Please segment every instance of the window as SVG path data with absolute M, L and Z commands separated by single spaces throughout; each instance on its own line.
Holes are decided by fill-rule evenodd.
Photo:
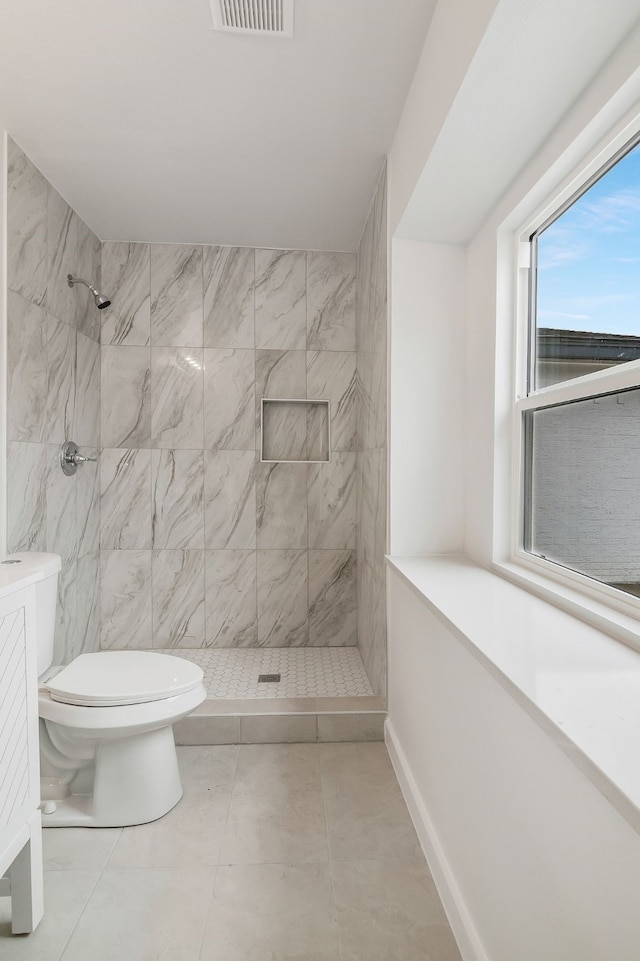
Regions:
M 526 385 L 517 403 L 518 430 L 521 441 L 521 492 L 517 552 L 580 577 L 587 577 L 629 595 L 640 596 L 640 135 L 618 153 L 555 212 L 529 233 L 528 327 Z

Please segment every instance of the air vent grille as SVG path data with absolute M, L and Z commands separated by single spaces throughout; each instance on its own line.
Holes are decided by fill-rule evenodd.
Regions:
M 226 32 L 267 35 L 286 37 L 293 37 L 293 10 L 294 0 L 210 0 L 214 29 Z

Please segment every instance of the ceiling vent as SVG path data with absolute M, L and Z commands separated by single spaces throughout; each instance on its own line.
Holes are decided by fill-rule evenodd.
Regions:
M 293 37 L 293 12 L 294 0 L 210 0 L 214 29 L 225 32 L 280 37 Z

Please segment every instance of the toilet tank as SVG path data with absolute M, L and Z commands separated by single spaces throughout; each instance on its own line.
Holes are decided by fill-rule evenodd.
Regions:
M 51 665 L 53 658 L 58 574 L 61 568 L 61 558 L 55 554 L 31 552 L 23 552 L 8 555 L 0 560 L 0 591 L 10 589 L 11 582 L 19 580 L 24 588 L 33 584 L 34 592 L 34 629 L 37 648 L 37 669 L 39 677 Z

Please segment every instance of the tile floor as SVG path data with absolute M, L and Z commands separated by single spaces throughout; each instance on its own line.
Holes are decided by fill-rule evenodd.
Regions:
M 461 961 L 421 851 L 383 743 L 199 746 L 178 748 L 186 794 L 175 810 L 153 824 L 127 829 L 49 829 L 44 832 L 46 917 L 32 936 L 11 937 L 7 899 L 0 899 L 0 957 L 5 961 L 358 961 Z
M 198 649 L 167 649 L 160 652 L 186 658 L 202 667 L 208 697 L 218 699 L 243 699 L 341 697 L 371 696 L 373 693 L 357 647 L 333 648 L 318 648 Z M 278 674 L 282 675 L 279 683 L 259 683 L 259 674 Z

